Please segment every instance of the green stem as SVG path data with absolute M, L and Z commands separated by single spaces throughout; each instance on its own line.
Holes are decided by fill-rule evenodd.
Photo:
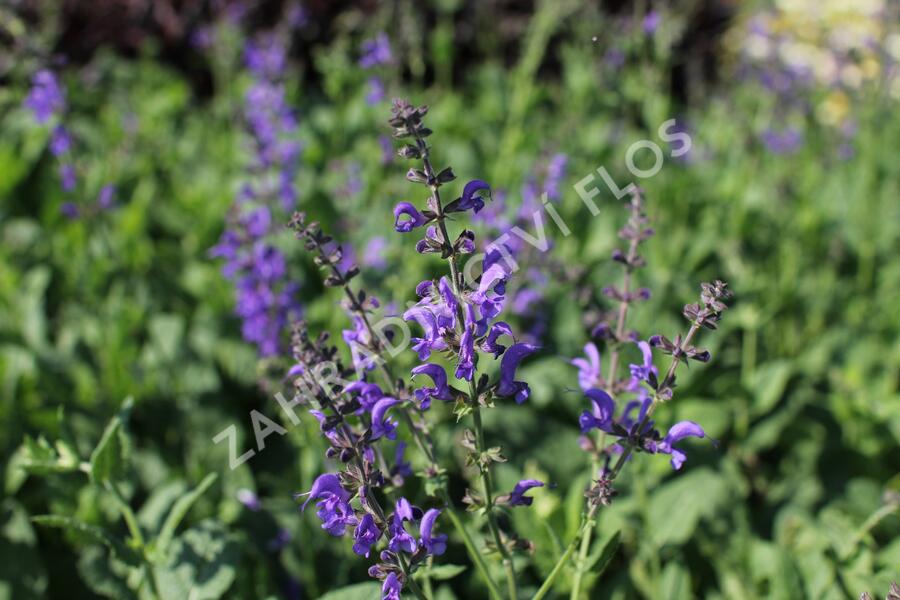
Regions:
M 500 531 L 493 509 L 492 482 L 489 467 L 482 465 L 479 461 L 479 466 L 485 502 L 485 508 L 489 529 L 501 558 L 506 576 L 508 592 L 510 600 L 516 600 L 518 596 L 517 592 L 516 579 L 511 557 L 501 538 Z M 483 426 L 474 383 L 470 381 L 470 391 L 473 413 L 473 422 L 476 439 L 476 446 L 480 455 L 484 454 L 486 447 Z
M 107 480 L 104 484 L 105 488 L 111 493 L 126 523 L 126 525 L 133 540 L 138 547 L 143 550 L 145 542 L 141 531 L 134 513 L 130 506 L 113 482 Z
M 856 547 L 871 530 L 875 527 L 884 519 L 900 509 L 900 504 L 894 503 L 888 503 L 883 506 L 872 513 L 860 527 L 852 538 L 845 551 L 848 556 L 854 551 Z
M 476 547 L 474 542 L 462 522 L 456 510 L 452 505 L 448 494 L 443 490 L 445 506 L 448 515 L 457 531 L 463 539 L 464 544 L 477 569 L 481 575 L 485 582 L 491 595 L 494 600 L 502 600 L 502 594 L 490 575 L 487 565 L 484 561 L 483 557 Z
M 532 600 L 540 600 L 552 589 L 553 583 L 576 549 L 582 536 L 587 536 L 593 529 L 595 516 L 599 505 L 593 505 L 588 513 L 584 522 L 575 538 L 571 541 L 569 545 L 541 586 L 532 598 Z
M 584 531 L 582 537 L 578 556 L 576 561 L 572 592 L 571 591 L 570 600 L 579 600 L 583 576 L 585 571 L 584 568 L 590 548 L 592 536 L 594 528 L 591 527 Z M 599 456 L 595 454 L 592 460 L 591 473 L 591 481 L 593 478 L 593 474 L 598 472 L 599 468 Z
M 404 575 L 406 583 L 418 600 L 428 600 L 416 581 L 413 578 L 407 561 L 402 552 L 396 553 L 399 564 Z

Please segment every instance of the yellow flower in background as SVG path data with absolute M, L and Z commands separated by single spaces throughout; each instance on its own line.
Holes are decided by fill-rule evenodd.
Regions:
M 826 125 L 837 126 L 844 122 L 850 111 L 851 106 L 849 98 L 843 91 L 838 90 L 829 94 L 818 106 L 817 115 L 820 121 Z

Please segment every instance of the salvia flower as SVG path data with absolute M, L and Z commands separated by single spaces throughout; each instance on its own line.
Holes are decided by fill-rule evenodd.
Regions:
M 579 369 L 578 376 L 579 386 L 585 391 L 601 387 L 602 383 L 600 356 L 597 346 L 594 343 L 590 342 L 584 346 L 584 351 L 587 358 L 577 358 L 570 360 L 571 364 L 575 365 Z
M 401 600 L 402 585 L 395 572 L 391 572 L 384 579 L 382 590 L 382 600 Z
M 420 546 L 429 554 L 437 556 L 443 554 L 446 550 L 446 544 L 448 536 L 445 534 L 433 535 L 432 531 L 436 520 L 441 512 L 439 509 L 430 509 L 423 515 L 420 525 Z
M 397 422 L 386 414 L 389 410 L 402 402 L 396 398 L 386 397 L 378 401 L 374 406 L 372 410 L 372 435 L 373 439 L 377 439 L 383 436 L 391 440 L 396 439 Z
M 579 420 L 582 433 L 587 433 L 592 429 L 596 428 L 606 432 L 612 433 L 613 416 L 615 411 L 615 403 L 608 393 L 600 389 L 588 389 L 586 394 L 592 403 L 592 411 L 587 411 L 583 412 Z
M 427 219 L 409 202 L 400 202 L 395 206 L 394 211 L 395 223 L 394 227 L 397 232 L 404 233 L 408 233 L 413 229 L 421 226 L 427 223 Z
M 530 395 L 530 386 L 525 382 L 515 380 L 516 370 L 523 359 L 537 350 L 536 346 L 526 343 L 515 343 L 502 356 L 500 368 L 500 380 L 497 389 L 497 395 L 514 397 L 517 404 L 523 404 Z
M 415 552 L 417 544 L 413 536 L 408 533 L 405 528 L 406 521 L 414 521 L 413 507 L 405 498 L 401 498 L 396 502 L 395 511 L 389 529 L 390 539 L 388 547 L 392 552 L 404 552 L 410 554 Z
M 531 489 L 539 487 L 544 487 L 544 483 L 538 480 L 532 479 L 526 479 L 518 482 L 508 496 L 504 503 L 510 506 L 530 506 L 533 502 L 533 498 L 525 495 Z
M 326 473 L 316 479 L 310 491 L 299 496 L 309 495 L 300 510 L 304 510 L 310 501 L 317 500 L 317 515 L 322 522 L 322 528 L 332 535 L 338 537 L 342 536 L 348 526 L 356 525 L 357 520 L 349 503 L 349 494 L 341 485 L 338 476 L 332 473 Z
M 354 539 L 353 550 L 356 554 L 364 556 L 368 558 L 371 551 L 372 546 L 376 544 L 381 537 L 383 533 L 376 525 L 374 518 L 371 514 L 366 513 L 361 518 L 354 532 Z
M 443 367 L 435 364 L 427 363 L 413 368 L 411 372 L 414 377 L 418 375 L 425 375 L 431 378 L 433 385 L 432 387 L 425 387 L 416 389 L 414 393 L 420 409 L 425 410 L 429 408 L 432 399 L 446 401 L 450 401 L 454 400 L 454 396 L 451 392 L 447 382 L 447 376 Z
M 674 470 L 680 470 L 687 457 L 683 451 L 674 447 L 674 444 L 687 437 L 705 438 L 705 433 L 702 427 L 696 423 L 691 421 L 681 421 L 671 427 L 662 441 L 650 447 L 650 452 L 657 452 L 671 455 L 671 464 Z

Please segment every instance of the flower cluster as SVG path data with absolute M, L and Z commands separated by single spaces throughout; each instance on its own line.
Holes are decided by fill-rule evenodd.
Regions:
M 610 473 L 609 462 L 613 454 L 621 454 L 620 466 L 632 450 L 671 455 L 671 466 L 677 470 L 681 468 L 687 457 L 675 444 L 688 437 L 704 438 L 706 434 L 699 424 L 689 421 L 682 421 L 672 425 L 664 437 L 655 427 L 651 415 L 657 403 L 670 400 L 675 386 L 675 371 L 679 362 L 689 360 L 707 362 L 710 358 L 709 351 L 690 345 L 696 333 L 702 326 L 713 330 L 727 306 L 723 301 L 732 295 L 723 282 L 702 283 L 700 303 L 685 305 L 683 312 L 691 327 L 686 336 L 677 335 L 673 341 L 662 335 L 654 335 L 647 341 L 639 340 L 636 332 L 625 332 L 625 321 L 631 303 L 649 298 L 649 290 L 643 289 L 631 290 L 633 271 L 645 264 L 637 251 L 640 243 L 652 235 L 654 231 L 648 227 L 640 191 L 632 194 L 630 219 L 618 234 L 630 244 L 627 251 L 618 249 L 613 252 L 613 260 L 623 265 L 625 272 L 622 287 L 611 286 L 604 289 L 604 295 L 618 303 L 618 310 L 609 313 L 593 331 L 595 336 L 608 342 L 613 347 L 609 374 L 603 378 L 600 353 L 593 342 L 585 346 L 586 358 L 577 358 L 571 361 L 578 369 L 579 384 L 592 405 L 579 418 L 580 431 L 586 436 L 593 430 L 599 430 L 603 444 L 607 436 L 616 440 L 607 447 L 597 447 L 587 436 L 583 440 L 583 447 L 603 456 L 605 461 L 600 478 Z M 617 371 L 619 351 L 623 345 L 634 343 L 640 351 L 642 362 L 629 364 L 629 378 L 620 378 Z M 674 358 L 667 373 L 662 378 L 653 360 L 653 347 Z M 618 412 L 616 399 L 628 395 L 633 396 Z
M 438 171 L 432 166 L 427 138 L 433 133 L 422 123 L 428 107 L 415 107 L 402 100 L 395 100 L 390 121 L 394 138 L 405 141 L 397 153 L 403 158 L 421 161 L 421 167 L 409 168 L 406 179 L 426 187 L 430 194 L 422 207 L 403 200 L 393 210 L 395 231 L 402 234 L 425 230 L 415 247 L 420 254 L 437 254 L 448 262 L 449 275 L 423 281 L 415 287 L 419 301 L 402 315 L 420 326 L 423 335 L 412 339 L 413 347 L 421 363 L 412 370 L 413 378 L 428 377 L 414 392 L 419 410 L 427 410 L 433 400 L 455 401 L 458 416 L 471 414 L 475 431 L 465 430 L 462 444 L 468 451 L 466 464 L 477 466 L 482 483 L 480 492 L 468 490 L 463 500 L 472 509 L 486 514 L 494 550 L 502 557 L 509 588 L 515 590 L 516 580 L 510 552 L 530 543 L 502 530 L 494 513 L 497 505 L 528 506 L 532 501 L 524 492 L 544 484 L 536 480 L 521 480 L 509 494 L 494 496 L 491 468 L 493 463 L 506 461 L 499 447 L 487 447 L 480 414 L 481 408 L 491 406 L 493 398 L 510 398 L 522 405 L 530 396 L 530 385 L 516 377 L 521 361 L 539 349 L 536 345 L 516 340 L 511 325 L 499 319 L 509 300 L 507 286 L 516 267 L 509 246 L 499 241 L 486 246 L 477 278 L 464 277 L 459 259 L 475 252 L 476 235 L 464 227 L 454 238 L 449 234 L 446 221 L 449 215 L 479 214 L 492 197 L 489 183 L 476 179 L 465 184 L 459 196 L 444 205 L 439 189 L 457 179 L 450 167 Z M 449 385 L 445 368 L 431 359 L 435 353 L 440 353 L 453 364 L 455 378 L 467 383 L 467 391 Z M 498 375 L 494 382 L 486 373 L 479 374 L 479 361 L 486 357 L 499 362 Z
M 327 336 L 311 341 L 302 323 L 298 326 L 294 338 L 294 367 L 288 372 L 300 394 L 311 406 L 310 412 L 318 421 L 329 446 L 325 457 L 339 460 L 344 466 L 342 473 L 326 473 L 316 479 L 303 506 L 315 499 L 323 529 L 338 537 L 352 531 L 354 553 L 369 557 L 374 547 L 383 539 L 387 546 L 379 554 L 379 561 L 369 569 L 371 576 L 383 580 L 384 598 L 398 598 L 402 587 L 411 581 L 408 575 L 429 557 L 444 554 L 448 536 L 433 532 L 440 509 L 420 510 L 402 497 L 395 500 L 393 514 L 385 515 L 375 492 L 389 485 L 400 486 L 413 472 L 404 458 L 405 442 L 398 440 L 398 416 L 414 405 L 410 393 L 405 387 L 394 388 L 389 394 L 368 378 L 380 347 L 369 320 L 372 311 L 379 306 L 377 300 L 351 288 L 350 283 L 360 271 L 354 265 L 344 264 L 343 250 L 313 222 L 309 224 L 302 213 L 295 213 L 290 225 L 309 252 L 313 253 L 316 264 L 328 273 L 324 281 L 326 287 L 342 287 L 347 297 L 344 306 L 351 315 L 352 328 L 343 331 L 343 339 L 350 348 L 354 364 L 353 369 L 345 369 L 337 358 L 337 348 L 326 346 Z M 385 473 L 378 465 L 385 465 L 381 445 L 395 441 L 393 466 Z M 336 376 L 324 381 L 318 378 L 324 368 Z M 407 526 L 418 524 L 418 539 L 408 531 Z
M 418 322 L 424 335 L 413 339 L 413 348 L 422 362 L 428 360 L 434 351 L 444 352 L 455 358 L 456 378 L 472 382 L 476 371 L 479 351 L 500 360 L 500 376 L 494 385 L 481 390 L 502 397 L 512 397 L 520 404 L 527 400 L 530 390 L 527 383 L 515 380 L 517 368 L 523 359 L 538 349 L 535 345 L 515 341 L 508 347 L 499 342 L 505 337 L 512 337 L 512 329 L 506 322 L 496 320 L 507 303 L 506 287 L 514 266 L 508 245 L 498 244 L 486 251 L 481 264 L 481 276 L 468 286 L 454 269 L 450 277 L 423 281 L 415 288 L 420 301 L 402 315 L 404 320 Z M 404 234 L 427 225 L 424 237 L 417 242 L 416 249 L 421 254 L 437 253 L 446 258 L 472 254 L 475 249 L 475 234 L 466 228 L 452 241 L 444 223 L 445 215 L 470 211 L 477 213 L 483 209 L 491 187 L 483 180 L 472 180 L 463 187 L 462 195 L 443 207 L 433 194 L 422 211 L 410 202 L 400 202 L 394 207 L 395 230 Z M 431 132 L 421 123 L 428 107 L 415 108 L 405 102 L 396 101 L 391 122 L 396 138 L 413 138 L 416 144 L 404 145 L 399 155 L 409 158 L 423 158 L 427 152 L 424 140 Z M 428 374 L 436 387 L 420 389 L 418 395 L 429 401 L 433 398 L 450 400 L 456 397 L 447 390 L 444 367 L 426 363 L 414 369 L 413 375 Z M 435 175 L 429 164 L 424 170 L 411 168 L 406 178 L 434 189 L 456 179 L 449 167 Z
M 236 290 L 236 313 L 242 320 L 242 335 L 245 340 L 256 345 L 262 357 L 276 356 L 282 348 L 282 336 L 292 317 L 299 313 L 300 308 L 295 298 L 299 284 L 288 280 L 286 258 L 270 241 L 274 226 L 273 211 L 292 210 L 296 204 L 295 177 L 301 146 L 293 137 L 296 132 L 296 120 L 286 102 L 284 85 L 281 81 L 287 60 L 285 49 L 276 37 L 268 36 L 247 44 L 245 51 L 245 63 L 254 80 L 246 93 L 244 116 L 249 139 L 253 149 L 252 160 L 247 169 L 247 179 L 239 193 L 219 242 L 211 251 L 212 255 L 224 259 L 223 275 L 234 283 Z
M 24 106 L 31 111 L 36 122 L 42 125 L 55 121 L 50 134 L 49 148 L 53 156 L 57 159 L 61 188 L 67 194 L 74 192 L 78 181 L 73 150 L 73 139 L 68 129 L 62 121 L 67 108 L 64 90 L 55 74 L 46 68 L 36 72 L 32 79 L 32 86 L 24 101 Z M 115 186 L 106 183 L 100 190 L 93 206 L 81 206 L 70 200 L 63 203 L 59 209 L 66 218 L 74 219 L 85 214 L 102 212 L 112 208 L 115 203 Z
M 31 88 L 25 100 L 25 106 L 31 110 L 38 124 L 44 124 L 53 119 L 59 121 L 52 129 L 49 147 L 52 153 L 59 163 L 59 174 L 63 191 L 69 193 L 75 190 L 77 182 L 76 170 L 72 158 L 72 139 L 66 127 L 60 122 L 66 110 L 65 94 L 58 80 L 52 71 L 45 69 L 39 71 L 33 76 Z M 65 202 L 60 211 L 69 218 L 75 218 L 79 215 L 77 205 L 71 202 Z

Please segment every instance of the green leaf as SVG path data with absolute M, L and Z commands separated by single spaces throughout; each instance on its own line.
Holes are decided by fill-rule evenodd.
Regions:
M 443 564 L 439 565 L 434 565 L 430 568 L 424 569 L 416 572 L 415 576 L 418 578 L 428 578 L 439 581 L 448 580 L 455 577 L 468 569 L 468 566 L 449 564 Z
M 63 529 L 78 537 L 85 539 L 93 543 L 102 545 L 108 548 L 117 556 L 129 564 L 139 564 L 139 559 L 132 551 L 113 535 L 100 527 L 86 523 L 72 517 L 57 515 L 39 515 L 31 518 L 33 522 L 39 525 Z
M 129 450 L 129 443 L 125 427 L 133 404 L 132 399 L 128 397 L 117 415 L 108 424 L 100 441 L 92 453 L 90 461 L 91 465 L 91 479 L 98 483 L 119 478 L 125 472 Z
M 586 571 L 591 573 L 599 579 L 608 567 L 612 559 L 615 555 L 620 545 L 621 531 L 616 531 L 607 541 L 597 553 L 589 558 L 586 567 Z
M 113 557 L 107 555 L 101 547 L 93 546 L 84 550 L 78 560 L 78 570 L 82 580 L 93 591 L 101 596 L 118 600 L 131 600 L 138 597 L 128 586 L 127 582 L 130 569 Z
M 12 499 L 7 499 L 2 504 L 0 512 L 0 599 L 5 600 L 35 600 L 46 597 L 47 575 L 37 547 L 37 538 L 24 509 Z
M 684 543 L 692 536 L 701 518 L 712 515 L 727 497 L 727 486 L 722 478 L 709 469 L 703 468 L 678 474 L 653 495 L 648 510 L 648 531 L 652 532 L 655 543 L 659 545 Z
M 772 410 L 783 395 L 792 373 L 792 364 L 786 360 L 776 360 L 762 365 L 753 373 L 750 386 L 754 397 L 754 402 L 752 408 L 752 414 L 756 417 L 766 414 Z
M 659 590 L 659 598 L 662 600 L 681 600 L 692 597 L 690 574 L 684 566 L 676 562 L 670 562 L 664 569 L 661 578 Z
M 156 536 L 159 532 L 166 517 L 174 505 L 187 491 L 187 486 L 181 479 L 167 482 L 154 486 L 149 498 L 143 503 L 137 514 L 137 519 L 142 528 Z
M 177 500 L 166 518 L 163 524 L 156 542 L 156 547 L 160 555 L 164 556 L 166 552 L 177 527 L 193 505 L 200 497 L 216 480 L 218 476 L 216 473 L 211 473 L 205 477 L 197 487 Z
M 229 535 L 222 523 L 209 519 L 188 530 L 181 536 L 173 541 L 168 562 L 163 566 L 154 567 L 154 571 L 160 597 L 164 599 L 195 600 L 214 600 L 226 594 L 236 578 L 236 566 L 240 553 L 237 542 Z
M 320 597 L 320 600 L 381 600 L 381 585 L 374 582 L 368 582 L 349 586 L 334 590 Z

